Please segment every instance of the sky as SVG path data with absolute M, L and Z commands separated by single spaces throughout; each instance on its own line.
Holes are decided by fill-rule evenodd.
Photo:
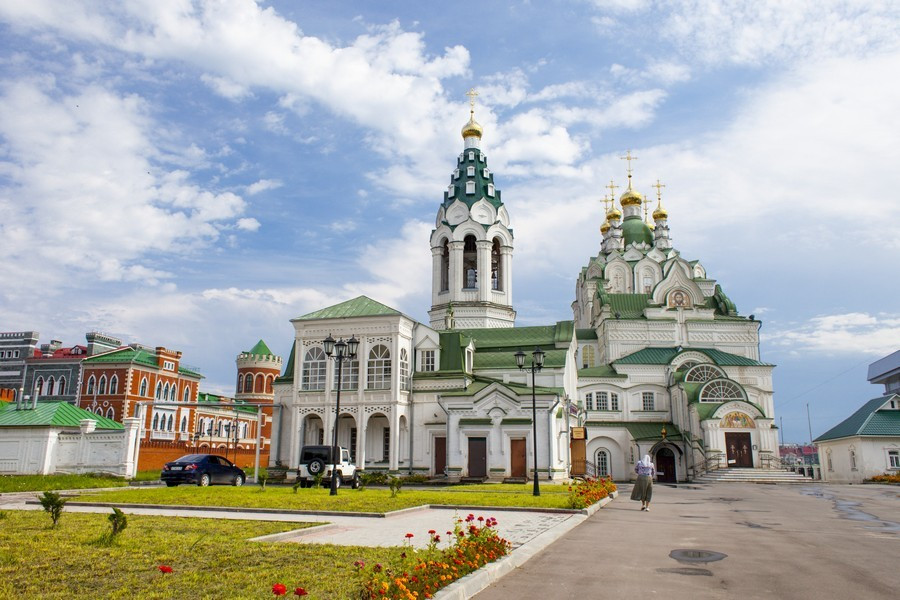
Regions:
M 900 348 L 900 198 L 900 77 L 900 4 L 889 1 L 542 0 L 459 4 L 407 2 L 133 0 L 125 3 L 75 0 L 0 0 L 0 331 L 39 331 L 42 342 L 82 343 L 89 330 L 184 352 L 182 362 L 203 372 L 203 391 L 233 394 L 236 356 L 262 339 L 286 359 L 294 336 L 290 319 L 363 293 L 426 323 L 431 287 L 429 233 L 462 143 L 459 131 L 468 118 L 468 89 L 478 89 L 475 117 L 484 127 L 483 145 L 514 228 L 513 289 L 518 326 L 570 320 L 576 275 L 600 247 L 605 184 L 626 181 L 624 153 L 632 150 L 636 190 L 655 198 L 651 185 L 659 178 L 674 245 L 687 260 L 700 260 L 744 314 L 762 319 L 761 359 L 775 364 L 775 413 L 785 443 L 802 443 L 824 432 L 882 390 L 866 381 L 867 364 Z

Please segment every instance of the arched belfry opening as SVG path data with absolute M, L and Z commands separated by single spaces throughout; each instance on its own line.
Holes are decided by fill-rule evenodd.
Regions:
M 500 239 L 494 238 L 491 249 L 491 289 L 495 291 L 503 291 L 503 277 Z
M 441 250 L 440 261 L 440 292 L 447 292 L 449 289 L 449 280 L 450 258 L 449 241 L 444 238 Z
M 462 287 L 466 290 L 475 290 L 478 286 L 478 266 L 476 240 L 475 235 L 468 235 L 464 238 L 463 257 L 463 274 Z

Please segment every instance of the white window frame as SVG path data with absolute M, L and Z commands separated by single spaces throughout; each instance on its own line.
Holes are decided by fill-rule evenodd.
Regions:
M 367 363 L 367 378 L 366 385 L 367 389 L 390 389 L 391 385 L 392 366 L 392 362 L 390 350 L 386 345 L 378 344 L 370 350 Z
M 436 351 L 432 349 L 433 350 L 421 350 L 421 371 L 426 372 L 434 372 L 436 369 Z
M 642 411 L 656 411 L 655 392 L 642 392 Z
M 473 181 L 467 181 L 466 184 L 466 193 L 467 195 L 471 195 L 475 193 L 475 182 Z
M 889 470 L 900 470 L 900 450 L 887 450 L 887 465 Z
M 475 167 L 473 166 L 468 166 L 467 169 L 467 177 L 474 177 L 475 175 Z
M 301 391 L 321 391 L 325 389 L 327 372 L 327 356 L 321 347 L 315 346 L 308 349 L 304 356 L 304 360 L 301 375 Z
M 585 396 L 585 410 L 590 411 L 594 410 L 594 392 L 588 392 Z
M 598 477 L 610 477 L 610 452 L 604 448 L 599 448 L 595 454 L 595 464 Z M 603 457 L 601 462 L 601 456 Z M 601 463 L 603 466 L 601 469 Z
M 401 390 L 410 390 L 410 374 L 408 352 L 405 348 L 400 348 L 399 365 L 398 364 L 399 371 L 399 382 Z
M 451 198 L 455 197 L 455 185 L 451 184 L 448 188 L 448 198 Z
M 609 393 L 605 391 L 597 392 L 597 410 L 604 411 L 609 410 Z

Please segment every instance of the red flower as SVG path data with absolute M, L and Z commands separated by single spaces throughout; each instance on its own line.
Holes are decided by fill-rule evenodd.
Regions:
M 432 530 L 428 530 L 428 532 L 430 535 L 434 535 L 436 532 L 435 530 L 431 529 Z
M 159 571 L 166 574 L 174 572 L 171 566 L 165 565 L 159 565 L 158 568 Z
M 285 585 L 280 583 L 277 583 L 272 586 L 272 593 L 277 596 L 281 596 L 287 594 L 287 589 Z
M 297 596 L 306 596 L 309 594 L 308 593 L 305 589 L 301 587 L 297 587 L 294 591 L 294 595 Z
M 412 538 L 415 536 L 411 533 L 406 533 L 405 537 L 406 537 L 407 539 Z

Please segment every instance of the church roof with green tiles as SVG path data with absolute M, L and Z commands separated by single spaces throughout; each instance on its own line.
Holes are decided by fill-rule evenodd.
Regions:
M 0 402 L 0 427 L 80 427 L 80 420 L 91 419 L 97 422 L 96 429 L 117 430 L 125 429 L 122 424 L 84 409 L 75 406 L 67 402 L 44 402 L 38 401 L 36 409 L 16 410 L 15 403 Z
M 650 294 L 627 294 L 607 293 L 603 292 L 598 295 L 603 305 L 608 305 L 613 315 L 618 315 L 617 318 L 630 319 L 635 319 L 644 318 L 644 311 L 649 305 Z
M 271 356 L 275 356 L 262 339 L 261 338 L 257 343 L 248 353 L 252 355 Z
M 274 380 L 274 383 L 289 383 L 293 381 L 294 366 L 295 358 L 295 344 L 291 344 L 291 348 L 288 360 L 284 368 L 283 374 Z
M 513 349 L 513 353 L 519 348 L 526 350 L 539 346 L 546 350 L 554 346 L 558 342 L 570 342 L 574 333 L 573 321 L 562 321 L 553 325 L 504 328 L 492 328 L 457 330 L 461 333 L 474 341 L 477 350 Z
M 891 394 L 869 400 L 849 417 L 814 440 L 814 442 L 818 442 L 856 436 L 889 437 L 900 437 L 900 410 L 893 408 L 884 408 L 892 399 L 900 403 L 900 396 Z
M 451 176 L 450 184 L 453 190 L 452 196 L 449 191 L 444 192 L 443 207 L 447 208 L 457 200 L 463 202 L 470 207 L 482 198 L 496 208 L 502 207 L 501 194 L 499 189 L 494 188 L 493 195 L 489 194 L 489 185 L 494 185 L 493 174 L 487 167 L 487 156 L 478 148 L 468 148 L 459 157 L 457 167 L 459 172 L 457 177 Z M 474 182 L 474 193 L 466 194 L 466 182 Z M 468 167 L 474 167 L 472 176 L 468 174 Z
M 622 379 L 627 378 L 627 376 L 618 374 L 611 365 L 601 365 L 593 367 L 579 369 L 577 373 L 579 378 L 618 378 Z
M 595 421 L 589 420 L 585 422 L 585 426 L 589 428 L 626 428 L 635 441 L 662 439 L 662 428 L 665 427 L 666 431 L 666 439 L 683 439 L 683 434 L 675 424 L 670 422 L 640 422 L 628 421 L 624 422 L 618 421 Z
M 519 383 L 507 382 L 485 377 L 476 376 L 470 385 L 464 389 L 445 391 L 441 391 L 441 397 L 468 397 L 473 396 L 490 386 L 496 384 L 506 388 L 520 396 L 525 395 L 531 395 L 532 391 L 531 386 Z M 564 389 L 559 387 L 545 387 L 539 386 L 534 389 L 535 394 L 540 395 L 565 395 Z
M 366 296 L 362 295 L 338 304 L 318 310 L 296 318 L 295 320 L 337 319 L 346 318 L 378 316 L 401 315 L 399 311 L 378 302 Z
M 84 360 L 85 363 L 119 363 L 126 362 L 159 368 L 158 355 L 154 352 L 142 347 L 133 347 L 129 346 L 101 354 L 89 357 Z M 199 378 L 203 377 L 200 373 L 179 365 L 178 373 Z
M 576 336 L 577 340 L 594 340 L 598 339 L 597 335 L 596 330 L 589 328 L 580 328 L 576 330 Z
M 497 351 L 476 351 L 474 359 L 474 367 L 477 369 L 518 369 L 515 357 L 515 352 L 511 348 Z M 550 348 L 544 350 L 545 354 L 544 361 L 544 367 L 549 368 L 560 368 L 565 366 L 567 351 L 566 349 L 558 349 Z M 526 354 L 526 365 L 530 365 L 532 348 L 523 348 Z
M 613 364 L 638 364 L 665 365 L 670 363 L 675 357 L 684 352 L 693 351 L 705 354 L 716 364 L 720 366 L 775 366 L 770 363 L 767 363 L 715 349 L 678 347 L 680 348 L 663 347 L 661 348 L 645 348 L 614 361 Z

